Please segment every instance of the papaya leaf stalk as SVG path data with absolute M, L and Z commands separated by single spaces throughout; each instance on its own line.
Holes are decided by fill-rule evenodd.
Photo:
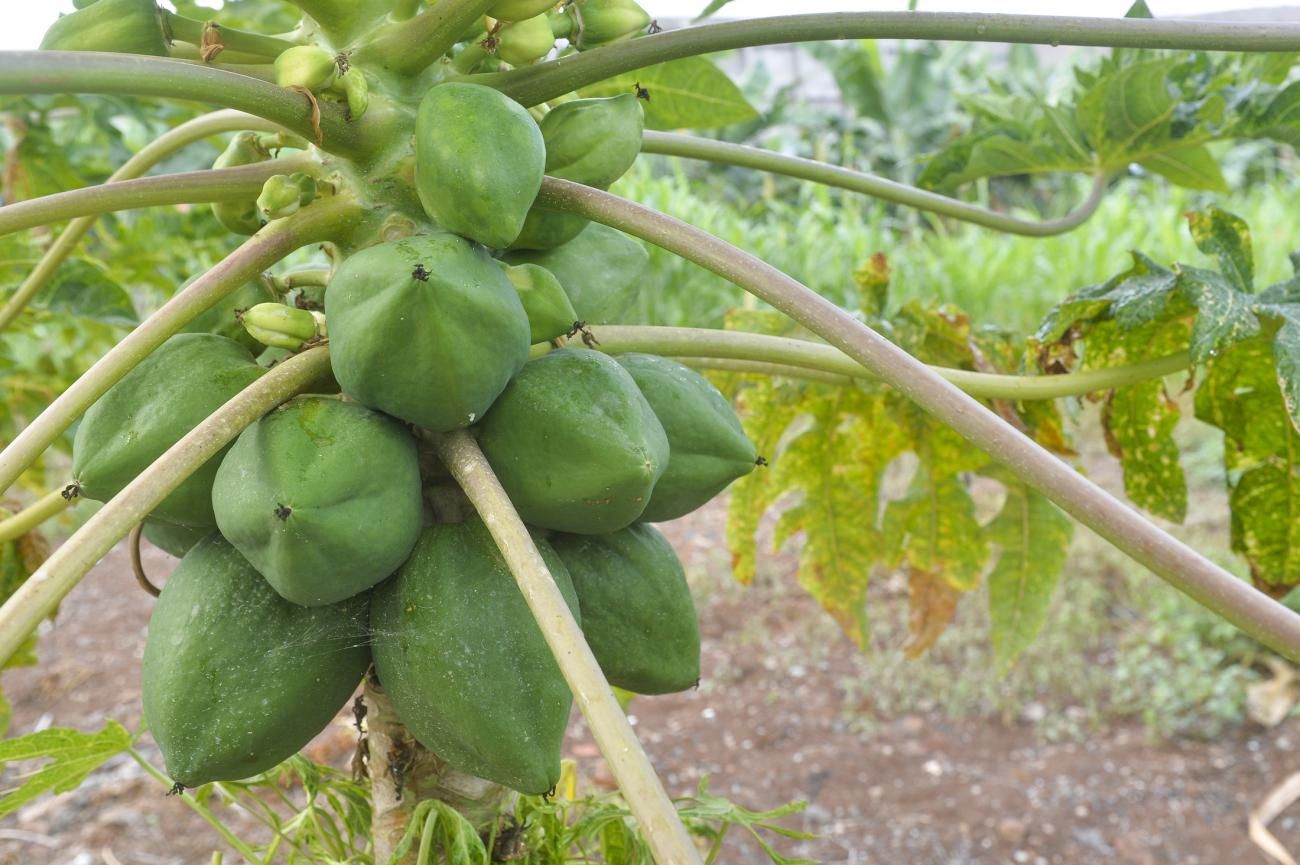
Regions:
M 439 0 L 423 12 L 408 20 L 395 21 L 358 49 L 356 57 L 360 63 L 380 66 L 400 74 L 413 75 L 429 66 L 445 53 L 462 35 L 491 8 L 496 0 Z
M 1290 659 L 1300 661 L 1300 615 L 1247 584 L 1164 531 L 1012 427 L 1006 421 L 892 343 L 801 283 L 753 256 L 693 226 L 600 190 L 546 177 L 537 203 L 551 209 L 574 213 L 640 237 L 720 275 L 777 308 L 855 360 L 998 461 L 1034 489 L 1142 565 L 1262 643 Z
M 166 205 L 244 201 L 257 196 L 267 179 L 275 175 L 310 170 L 318 163 L 306 153 L 243 166 L 176 173 L 110 183 L 52 194 L 0 207 L 0 236 L 72 218 L 95 216 L 114 211 Z
M 1095 212 L 1104 195 L 1106 183 L 1104 175 L 1095 176 L 1088 198 L 1064 217 L 1039 221 L 1024 220 L 891 180 L 814 160 L 780 154 L 760 148 L 680 134 L 646 131 L 643 135 L 642 152 L 703 160 L 749 168 L 814 182 L 863 194 L 1000 231 L 1024 236 L 1043 237 L 1064 233 L 1080 225 Z
M 1157 19 L 1138 19 L 939 12 L 848 12 L 782 16 L 703 25 L 658 33 L 570 55 L 541 64 L 474 77 L 477 81 L 497 88 L 529 107 L 610 77 L 674 59 L 760 45 L 855 39 L 902 39 L 1251 52 L 1292 52 L 1300 50 L 1300 24 L 1204 22 Z
M 333 237 L 364 217 L 364 212 L 350 197 L 338 196 L 318 202 L 287 218 L 272 222 L 175 296 L 129 334 L 58 397 L 0 453 L 0 490 L 7 489 L 89 406 L 161 344 L 206 309 L 301 246 Z
M 199 46 L 203 43 L 204 29 L 211 25 L 216 27 L 222 44 L 225 49 L 219 57 L 228 53 L 246 55 L 259 58 L 256 62 L 271 62 L 281 53 L 297 43 L 276 37 L 229 27 L 211 21 L 205 22 L 179 15 L 168 10 L 163 10 L 164 21 L 173 39 Z
M 0 520 L 0 544 L 14 540 L 39 526 L 63 511 L 77 501 L 77 497 L 73 495 L 65 495 L 63 490 L 55 490 L 48 493 L 26 508 L 6 518 Z
M 161 456 L 97 512 L 0 606 L 0 658 L 8 660 L 41 620 L 47 617 L 95 564 L 181 482 L 235 438 L 246 427 L 275 406 L 292 397 L 329 369 L 328 350 L 321 346 L 285 360 L 214 412 Z
M 222 110 L 197 117 L 170 130 L 151 142 L 127 160 L 107 179 L 107 183 L 133 179 L 141 176 L 164 158 L 193 143 L 218 133 L 239 130 L 275 132 L 281 129 L 278 125 L 264 119 L 233 110 Z M 12 323 L 27 305 L 47 284 L 98 217 L 91 215 L 75 218 L 48 248 L 34 269 L 0 309 L 0 332 Z
M 530 535 L 473 437 L 462 430 L 435 438 L 436 450 L 487 526 L 515 578 L 593 734 L 658 863 L 680 865 L 700 864 L 701 859 L 648 759 Z

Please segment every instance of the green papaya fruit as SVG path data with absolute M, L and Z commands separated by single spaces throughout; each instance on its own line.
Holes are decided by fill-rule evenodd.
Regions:
M 630 38 L 643 32 L 651 22 L 651 16 L 633 0 L 578 0 L 568 8 L 568 13 L 575 19 L 574 34 L 581 32 L 581 38 L 577 46 L 580 50 L 592 48 Z
M 502 259 L 512 265 L 531 263 L 544 267 L 555 276 L 563 287 L 580 319 L 589 324 L 598 324 L 616 321 L 633 303 L 640 277 L 649 261 L 649 255 L 641 244 L 621 232 L 601 224 L 592 223 L 588 225 L 572 240 L 553 249 L 542 251 L 509 251 Z
M 277 300 L 276 294 L 266 282 L 255 278 L 239 288 L 196 317 L 179 332 L 184 333 L 214 333 L 234 340 L 252 350 L 256 350 L 260 345 L 247 331 L 241 323 L 237 311 L 246 310 L 260 303 Z M 187 279 L 181 288 L 188 287 L 198 276 Z
M 198 528 L 178 525 L 149 517 L 143 524 L 142 536 L 153 545 L 176 558 L 181 558 L 192 548 L 211 533 L 211 527 Z
M 490 8 L 487 13 L 490 17 L 505 21 L 520 21 L 532 18 L 548 11 L 558 4 L 558 0 L 501 0 Z
M 640 153 L 644 121 L 640 99 L 628 92 L 615 97 L 576 99 L 560 104 L 545 115 L 540 124 L 546 150 L 546 174 L 606 190 L 627 171 Z M 572 214 L 546 210 L 534 205 L 511 249 L 550 249 L 574 239 L 589 222 Z
M 263 223 L 263 219 L 257 207 L 256 196 L 245 201 L 218 202 L 211 205 L 214 216 L 230 232 L 242 235 L 251 235 L 257 232 Z M 213 164 L 213 168 L 236 167 L 266 161 L 271 158 L 270 152 L 261 143 L 261 133 L 246 131 L 235 135 Z
M 570 332 L 576 320 L 577 316 L 567 295 L 557 279 L 548 270 L 536 264 L 508 265 L 502 263 L 505 273 L 515 288 L 527 315 L 530 327 L 530 342 L 535 343 L 545 342 Z
M 319 93 L 334 82 L 338 74 L 338 66 L 334 55 L 325 49 L 314 45 L 296 45 L 285 50 L 276 57 L 274 64 L 275 81 L 278 85 L 284 87 L 296 86 L 304 88 L 314 93 Z
M 263 374 L 248 349 L 233 340 L 214 334 L 182 334 L 174 335 L 113 386 L 87 410 L 77 430 L 73 447 L 73 472 L 82 496 L 97 501 L 108 501 L 196 425 Z M 211 502 L 212 483 L 221 459 L 221 453 L 194 472 L 154 510 L 151 516 L 184 526 L 209 527 L 216 525 Z
M 375 590 L 371 616 L 375 670 L 403 722 L 417 740 L 455 768 L 529 794 L 546 793 L 559 779 L 561 746 L 570 710 L 571 694 L 524 599 L 486 527 L 476 516 L 464 523 L 426 527 L 410 557 L 393 578 Z M 538 540 L 538 548 L 575 617 L 581 615 L 568 574 L 546 541 Z
M 168 56 L 168 49 L 160 11 L 155 0 L 100 0 L 93 4 L 59 17 L 47 30 L 40 44 L 41 50 L 91 51 L 139 54 L 154 56 Z
M 496 35 L 496 56 L 514 66 L 526 65 L 545 56 L 555 44 L 555 37 L 551 30 L 545 14 L 540 14 L 533 17 L 508 24 L 500 29 Z
M 222 461 L 213 484 L 213 504 L 218 528 L 284 599 L 305 606 L 322 606 L 352 597 L 389 576 L 406 559 L 420 534 L 424 509 L 416 442 L 408 430 L 392 419 L 357 404 L 312 395 L 290 401 L 245 429 Z
M 649 523 L 675 519 L 693 511 L 717 495 L 733 481 L 754 470 L 757 454 L 731 404 L 710 382 L 697 372 L 675 361 L 654 355 L 631 353 L 618 356 L 617 361 L 630 373 L 662 424 L 668 439 L 670 452 L 669 460 L 640 519 Z
M 170 778 L 187 788 L 214 781 L 243 779 L 267 770 L 296 753 L 323 729 L 350 697 L 370 663 L 367 626 L 369 599 L 368 593 L 333 606 L 307 608 L 284 601 L 235 548 L 214 532 L 187 553 L 164 586 L 150 619 L 142 664 L 142 697 L 145 720 L 164 757 Z
M 521 105 L 491 87 L 451 81 L 431 88 L 420 102 L 416 123 L 416 188 L 425 212 L 443 228 L 492 247 L 505 248 L 516 239 L 541 185 L 545 162 L 545 147 L 539 127 Z
M 631 376 L 611 358 L 588 349 L 568 348 L 554 351 L 526 364 L 483 419 L 479 443 L 524 521 L 545 528 L 584 534 L 608 533 L 622 528 L 639 518 L 669 458 L 668 442 L 662 427 Z
M 695 608 L 682 566 L 669 542 L 655 527 L 636 523 L 620 531 L 603 535 L 554 534 L 548 539 L 570 573 L 583 615 L 582 628 L 589 645 L 610 684 L 640 694 L 665 694 L 689 689 L 698 683 L 700 676 L 700 634 Z
M 450 233 L 412 237 L 367 248 L 347 258 L 332 278 L 325 302 L 333 371 L 346 392 L 361 403 L 439 433 L 470 425 L 480 419 L 528 357 L 529 337 L 528 318 L 512 284 L 486 250 Z

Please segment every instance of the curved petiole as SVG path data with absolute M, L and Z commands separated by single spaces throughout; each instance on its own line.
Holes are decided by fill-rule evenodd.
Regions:
M 76 217 L 96 216 L 115 211 L 167 205 L 244 201 L 257 198 L 265 181 L 273 175 L 305 170 L 319 164 L 309 153 L 303 153 L 278 159 L 236 167 L 184 172 L 110 183 L 52 194 L 0 207 L 0 236 Z
M 94 364 L 9 443 L 0 454 L 0 492 L 6 489 L 98 398 L 167 339 L 216 302 L 302 246 L 335 237 L 350 223 L 364 218 L 363 210 L 351 198 L 337 196 L 317 202 L 286 218 L 273 221 L 171 299 Z
M 1026 236 L 1043 237 L 1064 233 L 1086 221 L 1097 209 L 1105 192 L 1106 180 L 1103 175 L 1096 175 L 1090 192 L 1085 201 L 1067 215 L 1056 219 L 1033 221 L 1019 219 L 946 196 L 869 174 L 808 159 L 780 154 L 760 148 L 680 134 L 646 131 L 643 136 L 642 152 L 703 160 L 749 168 L 810 181 L 859 193 L 1008 233 Z
M 643 352 L 664 356 L 694 359 L 700 366 L 716 360 L 741 361 L 766 367 L 777 365 L 785 375 L 826 380 L 823 376 L 833 376 L 833 383 L 846 383 L 852 379 L 879 380 L 878 376 L 843 351 L 833 346 L 801 339 L 718 329 L 655 326 L 593 325 L 587 328 L 597 341 L 596 349 L 612 354 Z M 1085 395 L 1190 370 L 1190 353 L 1184 351 L 1120 366 L 1056 375 L 1024 375 L 996 374 L 934 366 L 927 368 L 973 397 L 1021 401 Z M 534 356 L 548 352 L 550 344 L 540 344 L 533 349 Z M 719 368 L 747 371 L 730 363 Z M 753 368 L 752 371 L 777 373 L 774 369 Z
M 1247 584 L 1158 527 L 1024 435 L 992 411 L 861 322 L 794 279 L 753 256 L 693 226 L 597 189 L 546 177 L 537 201 L 544 207 L 583 216 L 640 237 L 722 276 L 778 309 L 849 356 L 992 457 L 1034 489 L 1142 565 L 1256 639 L 1293 661 L 1300 660 L 1300 615 Z
M 49 615 L 93 566 L 190 475 L 263 414 L 301 391 L 328 369 L 328 350 L 322 347 L 309 350 L 280 363 L 217 410 L 176 443 L 99 510 L 0 606 L 0 659 L 9 659 L 34 628 Z
M 533 614 L 629 806 L 638 821 L 657 864 L 700 865 L 700 857 L 610 687 L 533 540 L 472 435 L 462 430 L 434 438 L 437 454 L 451 472 L 488 528 Z
M 193 143 L 218 133 L 240 130 L 275 132 L 282 128 L 262 118 L 231 110 L 222 110 L 194 118 L 170 130 L 151 142 L 127 160 L 107 179 L 106 183 L 128 180 L 139 177 L 164 158 Z M 92 215 L 74 218 L 50 246 L 32 271 L 0 310 L 0 332 L 5 329 L 50 280 L 97 218 Z

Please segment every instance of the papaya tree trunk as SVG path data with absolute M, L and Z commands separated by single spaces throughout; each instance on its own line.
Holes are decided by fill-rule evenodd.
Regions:
M 364 689 L 366 736 L 373 805 L 372 834 L 376 865 L 387 865 L 407 830 L 415 807 L 422 800 L 437 799 L 449 804 L 477 826 L 490 822 L 500 812 L 509 792 L 504 786 L 456 770 L 418 743 L 401 722 L 380 684 L 370 675 Z M 395 865 L 415 865 L 418 845 L 411 845 L 408 853 Z

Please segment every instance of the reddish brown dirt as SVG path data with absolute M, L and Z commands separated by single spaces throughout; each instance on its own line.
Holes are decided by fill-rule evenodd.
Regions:
M 771 587 L 713 591 L 702 608 L 705 684 L 696 692 L 634 701 L 629 711 L 671 794 L 690 794 L 706 773 L 713 791 L 749 808 L 770 808 L 799 797 L 811 802 L 805 814 L 787 824 L 821 836 L 815 841 L 778 840 L 782 852 L 826 863 L 1032 863 L 1112 863 L 1202 865 L 1268 862 L 1246 837 L 1247 814 L 1272 787 L 1300 768 L 1300 724 L 1293 720 L 1267 732 L 1252 726 L 1212 743 L 1185 741 L 1153 746 L 1140 728 L 1122 725 L 1083 743 L 1038 745 L 1030 725 L 916 716 L 887 719 L 866 735 L 844 719 L 844 683 L 855 675 L 855 649 L 842 639 L 827 647 L 816 606 L 796 593 Z M 109 718 L 131 726 L 140 722 L 138 668 L 151 600 L 136 587 L 119 548 L 66 600 L 57 626 L 42 638 L 40 667 L 6 672 L 3 687 L 15 706 L 13 734 L 53 725 L 96 730 Z M 43 798 L 0 824 L 0 865 L 177 865 L 206 862 L 219 840 L 207 826 L 131 762 L 118 759 L 99 771 L 77 792 Z M 725 570 L 720 511 L 715 507 L 665 528 L 695 576 Z M 608 776 L 579 718 L 569 744 L 593 784 L 609 783 Z M 343 720 L 313 745 L 320 756 L 345 760 L 350 734 Z M 755 845 L 733 835 L 721 860 L 729 864 L 766 862 Z M 1273 824 L 1283 843 L 1300 852 L 1300 805 Z M 148 567 L 165 575 L 173 560 L 150 549 Z M 250 821 L 228 812 L 222 817 L 255 837 Z M 764 641 L 740 638 L 758 631 Z

